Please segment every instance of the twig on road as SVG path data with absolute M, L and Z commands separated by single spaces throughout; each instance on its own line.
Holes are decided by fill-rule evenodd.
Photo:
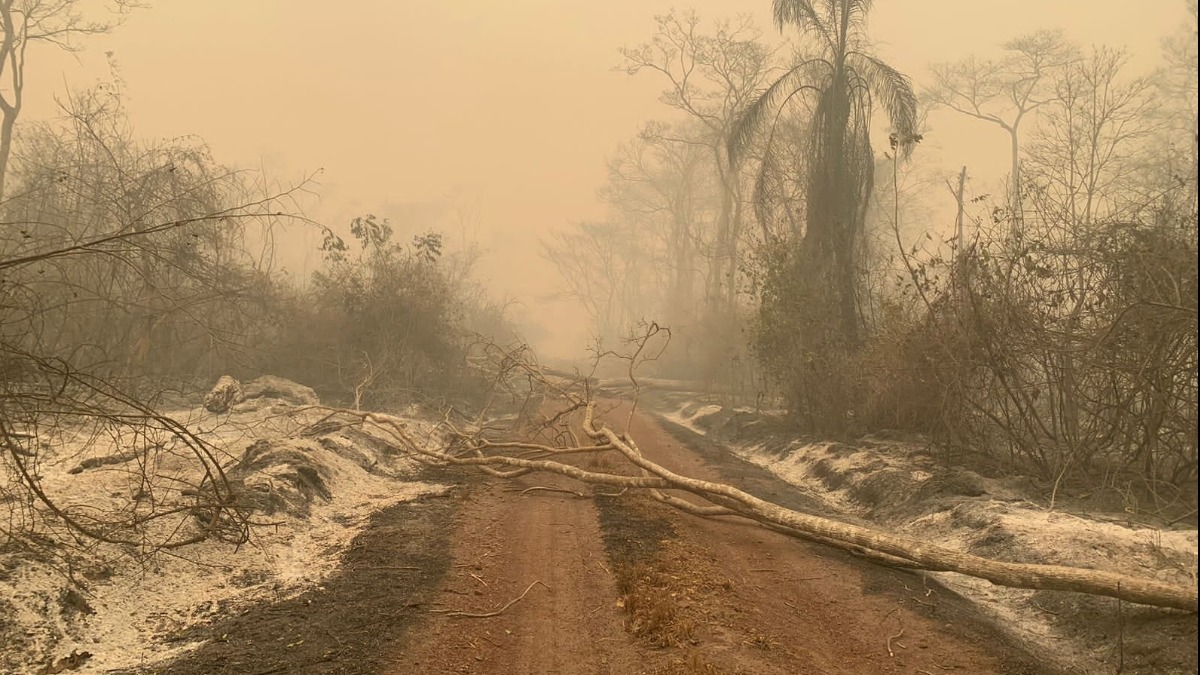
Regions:
M 446 610 L 431 610 L 432 612 L 445 614 L 448 617 L 475 618 L 488 618 L 498 616 L 525 597 L 532 588 L 536 585 L 541 585 L 549 590 L 549 587 L 541 581 L 535 581 L 529 585 L 521 595 L 510 601 L 500 608 L 492 612 L 476 613 L 462 611 Z
M 573 495 L 578 498 L 585 498 L 585 495 L 577 491 L 568 489 L 544 486 L 533 486 L 520 491 L 522 496 L 532 491 L 544 491 L 564 493 Z
M 899 631 L 897 634 L 890 636 L 887 640 L 887 649 L 889 656 L 894 658 L 895 654 L 892 648 L 892 644 L 894 640 L 898 640 L 905 633 L 903 626 L 901 626 Z

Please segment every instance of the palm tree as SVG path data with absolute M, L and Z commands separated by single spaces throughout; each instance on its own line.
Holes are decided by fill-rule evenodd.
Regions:
M 865 24 L 872 0 L 774 0 L 774 20 L 780 30 L 791 24 L 813 42 L 810 55 L 782 75 L 746 108 L 734 127 L 728 143 L 732 157 L 745 156 L 756 139 L 767 132 L 763 156 L 769 158 L 780 114 L 790 105 L 808 103 L 808 138 L 804 140 L 805 178 L 808 188 L 804 208 L 804 231 L 790 259 L 812 290 L 823 295 L 822 303 L 832 325 L 825 327 L 851 347 L 859 340 L 859 316 L 856 298 L 858 249 L 873 181 L 874 161 L 869 132 L 871 116 L 876 104 L 887 114 L 894 131 L 893 138 L 916 140 L 916 98 L 907 77 L 865 51 Z M 899 151 L 906 154 L 912 142 L 900 142 Z

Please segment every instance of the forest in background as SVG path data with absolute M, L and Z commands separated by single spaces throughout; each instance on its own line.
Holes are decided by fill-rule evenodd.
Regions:
M 1057 486 L 1065 481 L 1138 491 L 1166 503 L 1194 500 L 1197 475 L 1196 33 L 1194 23 L 1163 43 L 1164 68 L 1133 73 L 1119 48 L 1074 46 L 1052 31 L 1016 36 L 1002 44 L 1003 58 L 938 64 L 926 89 L 872 55 L 865 27 L 871 2 L 774 2 L 774 21 L 794 41 L 774 46 L 742 19 L 706 23 L 688 11 L 662 16 L 647 43 L 620 51 L 622 70 L 663 82 L 668 119 L 651 123 L 614 153 L 600 196 L 611 205 L 611 218 L 570 227 L 543 240 L 543 253 L 560 270 L 567 292 L 591 317 L 598 351 L 615 347 L 649 321 L 672 328 L 672 347 L 648 369 L 660 377 L 700 380 L 727 403 L 784 409 L 798 429 L 827 438 L 884 430 L 923 434 L 960 458 L 983 458 Z M 37 493 L 37 471 L 22 441 L 47 424 L 93 423 L 100 432 L 153 444 L 150 427 L 186 436 L 155 411 L 171 390 L 206 388 L 219 377 L 286 376 L 347 407 L 386 409 L 408 403 L 469 406 L 481 387 L 469 367 L 473 344 L 519 340 L 500 304 L 471 275 L 475 251 L 447 247 L 442 232 L 399 232 L 382 217 L 349 215 L 351 237 L 305 218 L 295 198 L 312 185 L 276 186 L 255 173 L 225 168 L 198 139 L 142 140 L 123 111 L 118 71 L 105 86 L 64 93 L 54 120 L 20 120 L 26 46 L 81 48 L 88 36 L 117 26 L 85 22 L 75 2 L 31 3 L 2 0 L 0 176 L 0 434 L 7 449 L 5 490 L 19 502 Z M 1011 179 L 1004 195 L 971 194 L 957 176 L 930 176 L 920 163 L 925 111 L 944 106 L 998 127 L 1012 137 Z M 324 232 L 323 267 L 299 287 L 276 271 L 271 241 L 303 226 Z M 954 194 L 959 212 L 951 226 L 922 221 L 921 198 L 945 189 Z M 214 487 L 214 505 L 229 498 Z
M 611 206 L 609 218 L 564 230 L 543 241 L 544 255 L 558 267 L 573 298 L 587 309 L 601 343 L 611 345 L 650 317 L 673 328 L 674 345 L 655 366 L 664 377 L 701 378 L 728 403 L 785 409 L 798 427 L 820 436 L 849 437 L 885 429 L 925 434 L 948 451 L 1028 473 L 1055 486 L 1066 480 L 1108 487 L 1131 485 L 1169 501 L 1194 499 L 1196 478 L 1196 184 L 1196 4 L 1189 3 L 1192 21 L 1161 42 L 1163 66 L 1151 72 L 1135 71 L 1122 47 L 1073 45 L 1057 31 L 1043 30 L 998 41 L 996 57 L 931 64 L 934 79 L 919 86 L 872 55 L 866 28 L 871 2 L 774 2 L 775 25 L 794 40 L 774 46 L 745 18 L 705 22 L 690 11 L 658 16 L 656 33 L 645 43 L 622 50 L 621 70 L 662 83 L 666 120 L 650 122 L 612 156 L 600 195 Z M 922 162 L 921 145 L 930 109 L 948 109 L 1010 139 L 1010 176 L 1003 194 L 976 194 L 969 187 L 970 166 L 949 174 Z M 958 207 L 946 222 L 931 220 L 930 202 L 949 196 Z

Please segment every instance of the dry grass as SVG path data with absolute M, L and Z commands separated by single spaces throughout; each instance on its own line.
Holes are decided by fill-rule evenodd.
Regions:
M 715 572 L 681 542 L 673 540 L 664 542 L 663 550 L 650 562 L 616 570 L 618 588 L 627 616 L 626 628 L 644 642 L 655 647 L 683 647 L 700 643 L 696 632 L 709 621 L 706 607 L 708 599 L 723 588 L 728 587 L 728 583 L 717 577 Z M 681 672 L 711 672 L 702 669 Z
M 694 640 L 695 624 L 682 609 L 676 595 L 659 584 L 658 575 L 650 573 L 643 576 L 635 577 L 632 581 L 632 586 L 619 585 L 627 614 L 627 629 L 637 637 L 656 647 L 675 647 L 690 643 Z

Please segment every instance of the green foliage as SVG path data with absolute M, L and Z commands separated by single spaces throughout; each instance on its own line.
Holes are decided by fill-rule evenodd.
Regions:
M 443 248 L 441 235 L 431 232 L 415 236 L 407 246 L 393 241 L 394 231 L 389 221 L 371 215 L 355 218 L 349 228 L 358 246 L 352 247 L 327 229 L 322 247 L 326 265 L 316 273 L 308 296 L 295 302 L 286 320 L 288 328 L 275 365 L 279 372 L 338 398 L 355 397 L 355 404 L 388 405 L 419 396 L 446 395 L 456 390 L 463 378 L 463 302 L 441 261 Z
M 813 274 L 808 251 L 778 247 L 766 251 L 759 261 L 763 269 L 759 311 L 753 326 L 753 344 L 756 357 L 777 386 L 794 418 L 808 430 L 841 436 L 856 427 L 858 387 L 852 365 L 857 348 L 848 342 L 840 330 L 838 308 L 828 302 L 827 288 L 823 278 Z

